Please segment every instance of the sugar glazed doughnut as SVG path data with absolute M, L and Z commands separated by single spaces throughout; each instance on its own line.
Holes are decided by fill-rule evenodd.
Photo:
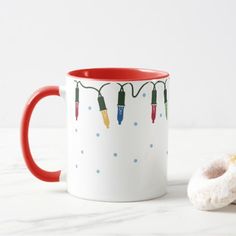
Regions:
M 195 207 L 200 210 L 211 210 L 221 208 L 228 205 L 233 202 L 236 198 L 236 155 L 228 155 L 219 159 L 212 161 L 195 172 L 191 178 L 188 185 L 188 196 L 190 200 Z

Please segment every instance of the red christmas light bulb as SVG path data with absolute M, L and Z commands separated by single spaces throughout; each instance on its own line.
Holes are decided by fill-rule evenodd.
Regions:
M 79 114 L 79 102 L 76 101 L 75 104 L 75 117 L 77 121 Z
M 156 118 L 156 107 L 157 105 L 156 104 L 152 104 L 152 108 L 151 115 L 152 123 L 154 123 Z
M 157 98 L 157 91 L 155 87 L 154 87 L 152 91 L 151 105 L 152 107 L 151 115 L 152 123 L 154 123 L 156 118 L 156 114 Z

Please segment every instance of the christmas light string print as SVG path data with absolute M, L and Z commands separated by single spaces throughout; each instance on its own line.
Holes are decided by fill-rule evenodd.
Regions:
M 120 87 L 120 91 L 118 93 L 117 115 L 117 120 L 119 125 L 121 125 L 122 122 L 124 117 L 125 98 L 125 95 L 124 86 L 128 85 L 132 86 L 131 87 L 132 94 L 131 94 L 133 98 L 136 98 L 139 94 L 144 86 L 150 82 L 146 82 L 140 87 L 136 94 L 135 95 L 134 88 L 134 87 L 132 83 L 128 83 L 120 84 L 122 83 L 117 83 Z
M 164 85 L 164 100 L 165 110 L 166 120 L 167 118 L 167 92 L 166 85 L 167 79 L 165 82 L 163 81 L 152 82 L 152 81 L 144 83 L 139 89 L 135 95 L 133 84 L 129 82 L 127 83 L 122 84 L 120 83 L 116 83 L 120 86 L 120 90 L 118 93 L 118 103 L 117 120 L 119 125 L 122 123 L 124 116 L 125 99 L 125 95 L 124 86 L 129 85 L 131 86 L 131 94 L 133 98 L 136 98 L 139 94 L 141 91 L 146 85 L 151 83 L 153 86 L 152 94 L 151 99 L 151 115 L 152 123 L 154 123 L 156 118 L 157 97 L 157 92 L 156 87 L 158 83 L 160 83 Z
M 155 83 L 151 81 L 151 83 L 153 86 L 151 100 L 151 115 L 152 123 L 155 123 L 157 107 L 157 93 L 156 86 L 159 82 L 160 83 L 164 85 L 164 100 L 165 110 L 166 120 L 167 118 L 167 92 L 166 85 L 167 79 L 165 82 L 161 81 L 159 81 L 155 82 Z
M 117 113 L 117 117 L 118 123 L 120 126 L 123 120 L 124 113 L 125 101 L 125 92 L 122 85 L 120 84 L 119 84 L 121 87 L 119 92 L 118 93 L 118 99 L 117 108 L 118 106 L 117 110 L 118 108 Z
M 97 97 L 100 112 L 101 112 L 104 124 L 107 127 L 105 128 L 109 128 L 110 124 L 109 116 L 108 115 L 106 106 L 104 98 L 101 93 L 102 88 L 110 84 L 111 83 L 106 83 L 102 85 L 99 89 L 96 88 L 91 86 L 87 86 L 83 85 L 81 81 L 74 81 L 78 84 L 76 85 L 80 84 L 83 88 L 87 89 L 91 89 L 95 90 L 98 94 L 98 99 Z M 75 116 L 76 114 L 76 109 L 75 111 Z
M 151 82 L 153 85 L 151 100 L 151 115 L 152 123 L 155 123 L 156 115 L 157 100 L 157 96 L 156 83 Z
M 76 121 L 78 119 L 79 111 L 79 85 L 78 87 L 79 81 L 74 81 L 76 82 L 75 95 L 75 113 Z
M 156 87 L 158 83 L 161 83 L 164 87 L 164 103 L 166 120 L 168 117 L 168 113 L 167 115 L 168 108 L 167 93 L 167 89 L 166 85 L 167 81 L 159 81 L 155 82 L 155 83 L 151 81 L 146 82 L 140 87 L 136 93 L 135 93 L 133 84 L 129 82 L 123 84 L 119 83 L 115 83 L 120 86 L 120 90 L 118 92 L 117 114 L 117 121 L 120 126 L 124 118 L 125 98 L 125 92 L 124 87 L 128 85 L 131 87 L 131 94 L 133 98 L 136 98 L 140 93 L 143 88 L 148 84 L 152 84 L 153 86 L 151 98 L 151 117 L 152 123 L 155 123 L 157 107 L 157 91 Z M 100 111 L 102 115 L 103 121 L 106 127 L 109 128 L 110 124 L 110 123 L 105 102 L 104 98 L 101 93 L 102 88 L 105 86 L 109 85 L 111 83 L 106 83 L 104 84 L 98 89 L 94 87 L 90 86 L 86 86 L 81 83 L 81 81 L 75 81 L 76 83 L 75 94 L 75 114 L 76 120 L 78 119 L 79 109 L 79 85 L 86 89 L 90 89 L 95 90 L 98 94 L 98 98 L 97 98 L 99 106 Z

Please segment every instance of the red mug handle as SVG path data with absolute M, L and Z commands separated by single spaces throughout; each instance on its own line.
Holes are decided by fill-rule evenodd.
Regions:
M 21 138 L 21 145 L 24 159 L 28 168 L 34 176 L 40 179 L 41 180 L 49 182 L 56 182 L 60 181 L 60 177 L 61 171 L 50 172 L 42 169 L 34 162 L 30 149 L 29 143 L 28 136 L 29 125 L 32 113 L 37 103 L 43 98 L 54 95 L 59 96 L 60 96 L 60 90 L 58 86 L 47 86 L 39 89 L 33 93 L 33 94 L 26 104 L 22 119 L 21 126 L 21 132 L 20 130 Z

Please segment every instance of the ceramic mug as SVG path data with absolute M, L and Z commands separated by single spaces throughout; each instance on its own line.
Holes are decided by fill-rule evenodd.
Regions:
M 53 95 L 61 96 L 66 100 L 67 136 L 67 160 L 66 179 L 69 193 L 80 198 L 104 201 L 136 201 L 156 198 L 166 193 L 167 159 L 168 151 L 168 85 L 169 73 L 156 70 L 129 68 L 93 68 L 91 69 L 81 69 L 69 72 L 67 76 L 65 86 L 49 86 L 41 88 L 34 93 L 26 105 L 22 119 L 21 132 L 21 144 L 24 158 L 28 168 L 39 179 L 50 182 L 57 182 L 61 180 L 61 171 L 52 172 L 41 169 L 34 161 L 29 147 L 28 132 L 31 114 L 35 106 L 42 98 Z

